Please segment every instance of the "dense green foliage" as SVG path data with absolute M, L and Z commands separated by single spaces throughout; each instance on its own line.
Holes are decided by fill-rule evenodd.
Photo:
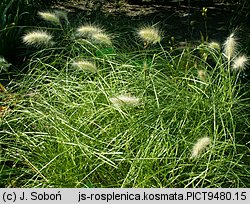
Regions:
M 52 18 L 47 16 L 48 21 L 44 23 L 43 32 L 47 31 L 47 35 L 39 33 L 35 38 L 32 32 L 22 38 L 28 46 L 34 46 L 34 53 L 28 61 L 29 72 L 11 86 L 5 100 L 6 110 L 0 122 L 0 173 L 1 187 L 249 187 L 250 168 L 249 163 L 249 105 L 245 96 L 249 93 L 249 86 L 241 84 L 241 74 L 244 70 L 232 70 L 233 60 L 226 58 L 219 46 L 215 47 L 205 42 L 195 46 L 180 47 L 173 44 L 171 48 L 163 46 L 157 33 L 151 32 L 145 36 L 139 29 L 137 34 L 145 39 L 133 38 L 126 47 L 118 46 L 119 42 L 95 28 L 93 33 L 82 34 L 84 29 L 71 26 L 65 17 L 58 22 L 56 18 Z M 211 141 L 196 158 L 192 158 L 193 147 L 197 140 L 206 136 Z M 121 95 L 125 98 L 133 96 L 131 103 L 116 98 Z M 122 38 L 122 32 L 118 37 Z

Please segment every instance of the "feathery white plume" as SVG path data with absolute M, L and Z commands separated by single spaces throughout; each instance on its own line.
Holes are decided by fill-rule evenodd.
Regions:
M 55 43 L 50 40 L 52 40 L 52 36 L 48 33 L 44 31 L 33 31 L 31 32 L 30 32 L 23 36 L 23 42 L 28 45 L 40 46 L 45 45 L 52 45 Z
M 81 69 L 87 72 L 96 73 L 97 71 L 97 69 L 94 63 L 88 61 L 82 60 L 77 60 L 79 61 L 75 61 L 71 63 L 72 66 L 76 68 Z
M 104 33 L 96 33 L 92 35 L 92 39 L 96 41 L 98 43 L 110 45 L 112 44 L 110 37 L 106 34 Z
M 236 39 L 234 35 L 234 33 L 232 33 L 226 40 L 223 45 L 224 47 L 224 55 L 228 58 L 226 59 L 231 60 L 236 52 L 237 47 L 238 45 Z
M 120 95 L 115 97 L 109 98 L 109 99 L 114 106 L 119 107 L 125 105 L 132 106 L 136 106 L 140 105 L 140 99 L 134 96 L 122 95 Z
M 210 42 L 208 45 L 209 48 L 214 49 L 220 51 L 221 47 L 219 43 L 215 42 Z
M 96 26 L 90 25 L 86 25 L 79 27 L 77 30 L 77 34 L 80 36 L 87 36 L 92 35 L 97 33 L 101 33 L 102 31 L 102 29 Z
M 248 63 L 248 59 L 245 55 L 241 55 L 241 56 L 236 57 L 233 61 L 232 69 L 235 71 L 240 71 L 244 70 L 246 66 Z
M 38 12 L 38 15 L 43 19 L 56 25 L 60 25 L 60 20 L 58 16 L 54 13 L 50 12 Z
M 146 27 L 139 29 L 138 34 L 141 39 L 145 42 L 147 43 L 151 43 L 154 44 L 161 41 L 161 38 L 160 31 L 156 28 L 152 26 L 147 26 L 149 27 Z
M 207 137 L 205 137 L 198 139 L 198 140 L 194 145 L 192 151 L 192 153 L 191 158 L 195 158 L 201 155 L 201 154 L 207 147 L 208 146 L 210 145 L 211 141 L 211 139 Z

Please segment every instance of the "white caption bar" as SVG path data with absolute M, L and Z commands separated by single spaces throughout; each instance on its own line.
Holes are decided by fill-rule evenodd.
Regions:
M 204 201 L 207 203 L 236 203 L 250 203 L 250 188 L 228 189 L 221 188 L 199 189 L 160 189 L 152 188 L 140 189 L 142 188 L 132 189 L 126 188 L 120 189 L 94 188 L 90 189 L 82 188 L 66 188 L 56 189 L 58 188 L 29 189 L 21 188 L 12 189 L 0 189 L 0 204 L 10 204 L 14 203 L 19 204 L 34 204 L 38 203 L 51 204 L 59 204 L 65 203 L 70 204 L 97 203 L 116 204 L 127 203 L 131 204 L 166 203 L 194 203 Z

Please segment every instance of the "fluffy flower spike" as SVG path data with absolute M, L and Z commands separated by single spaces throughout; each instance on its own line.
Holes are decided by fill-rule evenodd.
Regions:
M 138 34 L 141 39 L 145 42 L 149 44 L 150 43 L 154 44 L 161 41 L 162 38 L 159 30 L 156 28 L 152 26 L 147 26 L 149 27 L 146 27 L 139 29 Z
M 92 39 L 98 43 L 103 44 L 112 45 L 112 42 L 110 38 L 107 34 L 103 33 L 96 33 L 92 35 Z
M 204 150 L 210 145 L 211 141 L 211 139 L 207 137 L 205 137 L 198 139 L 198 140 L 193 147 L 192 152 L 191 158 L 195 158 L 199 157 Z
M 43 20 L 53 23 L 51 24 L 60 25 L 60 20 L 58 16 L 54 13 L 50 12 L 38 12 L 38 14 Z
M 114 106 L 116 107 L 125 106 L 123 105 L 132 106 L 136 106 L 140 105 L 140 99 L 134 96 L 124 95 L 118 95 L 120 96 L 113 97 L 109 99 Z
M 31 32 L 30 32 L 23 36 L 23 42 L 28 45 L 39 46 L 49 45 L 53 45 L 55 43 L 52 40 L 52 36 L 48 33 L 44 31 L 33 31 Z
M 209 48 L 220 51 L 221 49 L 221 47 L 219 43 L 215 42 L 210 42 L 208 45 Z
M 231 60 L 235 54 L 236 52 L 237 46 L 238 46 L 234 33 L 232 33 L 226 40 L 223 45 L 224 47 L 224 55 L 228 58 L 226 59 Z
M 244 55 L 240 55 L 242 56 L 239 56 L 233 60 L 232 70 L 233 69 L 235 71 L 243 71 L 246 67 L 246 66 L 248 63 L 248 58 Z
M 89 25 L 85 25 L 80 27 L 77 29 L 77 34 L 80 36 L 87 36 L 103 32 L 104 31 L 100 28 L 96 26 Z
M 91 62 L 83 60 L 77 60 L 79 61 L 74 61 L 72 64 L 73 67 L 83 70 L 87 72 L 95 73 L 97 72 L 97 68 L 96 68 L 95 64 L 94 64 Z

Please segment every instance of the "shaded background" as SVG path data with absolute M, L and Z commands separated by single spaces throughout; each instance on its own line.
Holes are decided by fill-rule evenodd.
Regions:
M 120 46 L 125 48 L 127 44 L 131 44 L 131 38 L 134 39 L 134 34 L 137 28 L 144 25 L 150 25 L 157 24 L 160 29 L 164 31 L 163 45 L 168 46 L 171 41 L 171 37 L 174 37 L 177 46 L 182 46 L 189 42 L 201 42 L 202 39 L 209 41 L 217 41 L 222 43 L 231 32 L 235 31 L 238 38 L 245 53 L 249 54 L 250 41 L 249 4 L 249 0 L 110 0 L 31 0 L 1 0 L 0 9 L 0 55 L 10 62 L 13 66 L 9 68 L 8 72 L 0 72 L 1 76 L 1 83 L 5 84 L 7 75 L 9 76 L 14 69 L 22 70 L 24 61 L 30 54 L 21 42 L 21 36 L 28 30 L 30 26 L 35 26 L 42 20 L 37 17 L 37 11 L 49 10 L 53 8 L 65 10 L 69 13 L 69 21 L 76 25 L 87 23 L 93 23 L 100 24 L 109 31 L 116 34 L 115 38 Z M 203 8 L 207 8 L 206 15 L 202 15 Z M 249 71 L 247 71 L 247 76 L 249 75 Z

